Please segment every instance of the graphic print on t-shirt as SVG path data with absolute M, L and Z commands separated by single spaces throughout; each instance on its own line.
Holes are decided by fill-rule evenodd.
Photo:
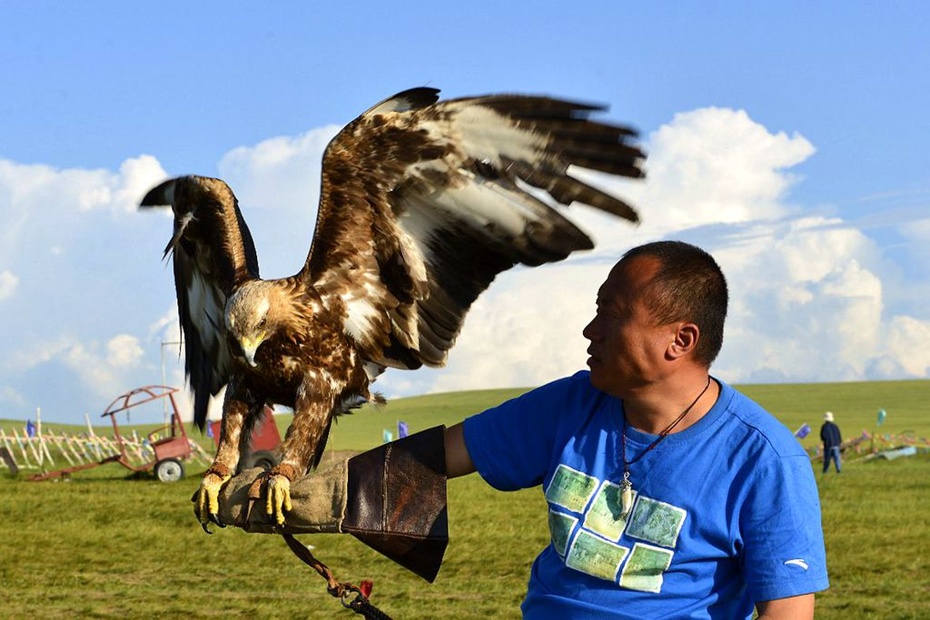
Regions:
M 603 481 L 560 463 L 544 494 L 550 505 L 549 522 L 552 545 L 567 566 L 596 577 L 614 582 L 624 588 L 659 593 L 663 582 L 663 574 L 671 564 L 677 542 L 687 514 L 684 509 L 635 493 L 632 511 L 625 519 L 621 514 L 619 484 L 609 481 Z M 621 545 L 624 536 L 638 540 Z

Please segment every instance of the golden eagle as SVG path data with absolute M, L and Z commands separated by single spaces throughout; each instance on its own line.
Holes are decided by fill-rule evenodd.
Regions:
M 533 266 L 564 259 L 573 251 L 593 248 L 590 238 L 540 197 L 544 193 L 565 206 L 577 201 L 635 222 L 638 215 L 624 202 L 569 175 L 570 165 L 638 179 L 644 156 L 631 129 L 589 119 L 601 106 L 537 96 L 495 95 L 440 101 L 436 88 L 412 88 L 381 102 L 344 127 L 326 148 L 323 158 L 321 194 L 314 238 L 303 268 L 289 278 L 261 280 L 253 241 L 230 188 L 220 179 L 191 176 L 170 179 L 148 192 L 141 206 L 172 206 L 175 231 L 164 252 L 173 256 L 180 321 L 185 339 L 186 372 L 195 396 L 194 420 L 203 429 L 209 397 L 227 384 L 218 451 L 198 491 L 196 510 L 203 528 L 218 521 L 218 490 L 233 472 L 266 403 L 294 408 L 294 417 L 282 446 L 283 458 L 267 477 L 267 511 L 280 525 L 290 507 L 290 482 L 319 463 L 334 415 L 373 398 L 368 387 L 386 367 L 407 369 L 443 365 L 472 303 L 497 275 L 518 263 Z

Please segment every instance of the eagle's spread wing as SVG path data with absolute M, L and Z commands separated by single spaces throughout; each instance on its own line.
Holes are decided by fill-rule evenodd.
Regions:
M 418 87 L 381 102 L 348 125 L 330 143 L 324 155 L 321 198 L 314 240 L 300 277 L 325 298 L 338 299 L 345 305 L 345 328 L 372 362 L 404 368 L 443 364 L 472 303 L 497 275 L 518 263 L 536 265 L 561 260 L 574 251 L 594 247 L 587 235 L 527 188 L 532 186 L 564 205 L 577 201 L 636 222 L 636 213 L 627 204 L 567 174 L 572 165 L 620 176 L 640 178 L 643 154 L 631 141 L 636 135 L 631 129 L 589 120 L 589 114 L 603 108 L 551 98 L 512 95 L 477 97 L 438 102 L 438 90 Z
M 205 177 L 189 176 L 169 180 L 151 190 L 140 203 L 144 207 L 171 206 L 174 213 L 174 233 L 165 250 L 165 256 L 172 252 L 180 323 L 184 337 L 186 371 L 195 395 L 194 420 L 202 430 L 205 424 L 209 397 L 219 391 L 228 381 L 231 369 L 231 359 L 224 327 L 224 308 L 230 292 L 239 282 L 259 276 L 258 262 L 251 235 L 240 213 L 234 194 L 223 181 Z
M 294 417 L 282 447 L 282 460 L 271 472 L 267 482 L 266 511 L 281 525 L 290 504 L 289 484 L 318 459 L 333 415 L 344 405 L 370 398 L 369 384 L 385 365 L 406 368 L 443 364 L 472 303 L 497 275 L 517 264 L 538 265 L 563 259 L 574 251 L 593 247 L 591 240 L 541 195 L 565 206 L 577 201 L 635 222 L 636 214 L 627 204 L 569 175 L 571 165 L 633 179 L 641 176 L 642 153 L 633 143 L 634 131 L 588 118 L 602 108 L 564 100 L 513 95 L 477 97 L 439 102 L 436 89 L 418 88 L 388 98 L 353 121 L 329 144 L 324 155 L 320 204 L 314 240 L 302 270 L 290 278 L 260 281 L 255 249 L 232 192 L 221 180 L 187 176 L 163 183 L 144 198 L 142 206 L 172 205 L 175 231 L 165 253 L 173 253 L 180 321 L 185 338 L 186 370 L 195 395 L 195 421 L 203 428 L 209 396 L 229 382 L 217 456 L 203 477 L 195 508 L 202 525 L 218 521 L 218 491 L 236 468 L 251 422 L 266 400 L 294 407 Z

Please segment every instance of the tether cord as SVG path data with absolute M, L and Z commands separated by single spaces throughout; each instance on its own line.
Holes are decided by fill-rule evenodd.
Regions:
M 333 596 L 340 599 L 343 606 L 367 618 L 377 620 L 392 620 L 389 616 L 372 605 L 368 599 L 358 587 L 348 582 L 338 582 L 330 568 L 315 558 L 307 547 L 295 539 L 293 535 L 286 533 L 281 533 L 283 538 L 291 550 L 299 559 L 312 568 L 327 581 L 327 591 Z M 353 592 L 357 595 L 352 601 L 347 601 Z

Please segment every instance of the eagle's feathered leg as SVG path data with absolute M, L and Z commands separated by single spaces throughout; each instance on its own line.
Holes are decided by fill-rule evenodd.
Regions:
M 308 373 L 298 390 L 293 420 L 282 445 L 282 461 L 269 472 L 266 496 L 266 515 L 280 526 L 285 522 L 285 512 L 291 511 L 290 483 L 305 474 L 311 468 L 316 466 L 323 451 L 325 438 L 328 433 L 336 402 L 336 395 L 340 393 L 344 386 L 327 372 L 318 369 Z
M 194 498 L 196 514 L 205 532 L 211 533 L 207 526 L 211 522 L 221 527 L 226 527 L 218 517 L 219 509 L 218 495 L 221 488 L 231 477 L 235 471 L 239 461 L 241 436 L 244 428 L 250 426 L 245 423 L 252 407 L 246 401 L 234 397 L 235 385 L 230 382 L 224 403 L 222 421 L 217 453 L 212 465 L 205 472 L 199 489 Z

